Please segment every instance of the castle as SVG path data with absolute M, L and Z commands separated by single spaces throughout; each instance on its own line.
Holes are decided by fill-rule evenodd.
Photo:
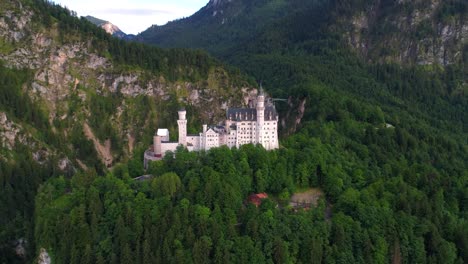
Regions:
M 271 101 L 265 102 L 265 96 L 262 91 L 257 97 L 255 108 L 227 108 L 225 126 L 211 126 L 203 125 L 203 131 L 198 134 L 194 135 L 187 134 L 187 122 L 185 109 L 178 111 L 178 142 L 169 142 L 169 129 L 158 129 L 153 139 L 153 146 L 145 152 L 145 168 L 147 165 L 148 161 L 160 160 L 167 151 L 175 151 L 180 144 L 185 147 L 190 151 L 198 151 L 226 145 L 231 148 L 234 147 L 238 148 L 242 145 L 247 144 L 260 144 L 267 150 L 277 149 L 279 147 L 277 130 L 278 124 L 278 116 L 275 107 Z

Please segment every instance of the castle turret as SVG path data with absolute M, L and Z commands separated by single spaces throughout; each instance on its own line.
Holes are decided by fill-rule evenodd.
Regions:
M 161 140 L 161 136 L 157 135 L 155 135 L 153 139 L 154 155 L 159 158 L 162 157 Z
M 188 145 L 187 144 L 186 142 L 187 130 L 187 126 L 186 113 L 185 109 L 182 109 L 178 111 L 178 114 L 179 118 L 177 122 L 178 124 L 178 128 L 179 134 L 178 143 L 184 146 Z
M 201 149 L 205 150 L 206 148 L 206 143 L 207 139 L 206 136 L 207 128 L 207 124 L 203 124 L 203 129 L 201 135 L 200 145 L 200 149 Z
M 257 124 L 256 139 L 256 143 L 262 144 L 263 146 L 263 135 L 264 119 L 264 115 L 265 105 L 264 107 L 265 98 L 264 94 L 262 89 L 261 89 L 259 94 L 257 97 L 256 114 L 257 112 Z

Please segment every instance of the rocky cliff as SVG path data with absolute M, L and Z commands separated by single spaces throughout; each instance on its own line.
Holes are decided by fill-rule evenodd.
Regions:
M 345 38 L 353 49 L 370 61 L 377 62 L 394 62 L 408 64 L 430 65 L 434 64 L 447 65 L 461 62 L 468 49 L 468 3 L 461 1 L 422 0 L 414 1 L 398 0 L 400 1 L 371 1 L 361 6 L 350 6 L 350 16 L 341 16 L 342 20 L 338 23 L 338 27 L 345 29 Z
M 10 113 L 0 111 L 0 143 L 10 150 L 18 141 L 43 150 L 48 153 L 61 153 L 66 156 L 71 153 L 70 161 L 87 166 L 75 153 L 78 146 L 73 145 L 71 137 L 85 137 L 93 143 L 98 157 L 102 163 L 109 167 L 119 160 L 127 158 L 138 143 L 145 145 L 150 142 L 140 142 L 150 137 L 157 125 L 164 125 L 170 128 L 175 128 L 176 110 L 181 105 L 191 108 L 190 117 L 194 127 L 202 120 L 208 122 L 218 122 L 225 113 L 221 106 L 242 104 L 243 98 L 242 88 L 248 92 L 248 85 L 236 84 L 231 80 L 229 72 L 219 65 L 210 67 L 206 78 L 200 78 L 196 80 L 172 79 L 167 76 L 148 71 L 141 67 L 129 66 L 124 62 L 116 63 L 113 57 L 96 51 L 93 38 L 86 39 L 76 36 L 76 32 L 63 32 L 59 22 L 52 22 L 49 27 L 38 21 L 37 11 L 32 7 L 13 0 L 7 0 L 0 12 L 0 60 L 6 69 L 26 70 L 32 77 L 23 84 L 21 92 L 25 94 L 46 113 L 49 125 L 55 137 L 64 139 L 62 149 L 56 149 L 36 138 L 38 133 L 29 124 L 15 123 L 15 117 Z M 81 133 L 76 133 L 77 128 Z
M 231 54 L 245 50 L 253 40 L 255 45 L 252 49 L 256 49 L 272 40 L 276 47 L 286 47 L 303 42 L 311 41 L 326 36 L 339 37 L 342 42 L 370 63 L 397 63 L 407 65 L 428 65 L 435 64 L 442 65 L 459 64 L 468 57 L 467 39 L 468 35 L 468 2 L 461 0 L 444 1 L 440 0 L 360 0 L 338 1 L 308 1 L 260 0 L 256 1 L 234 0 L 213 0 L 191 17 L 175 21 L 163 26 L 153 26 L 137 36 L 141 41 L 166 47 L 171 46 L 197 48 L 205 49 L 217 56 L 230 59 Z M 254 41 L 260 37 L 262 41 Z M 287 30 L 281 31 L 284 26 Z
M 90 16 L 85 16 L 87 17 L 83 17 L 92 23 L 103 29 L 108 33 L 111 35 L 122 39 L 129 40 L 133 39 L 135 35 L 129 34 L 124 33 L 119 27 L 108 21 L 103 20 Z

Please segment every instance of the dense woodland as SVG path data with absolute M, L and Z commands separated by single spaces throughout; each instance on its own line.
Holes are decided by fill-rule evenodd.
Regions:
M 238 150 L 224 147 L 204 153 L 195 153 L 180 149 L 174 155 L 167 155 L 163 161 L 152 163 L 148 172 L 156 177 L 144 182 L 131 180 L 140 174 L 138 160 L 115 168 L 113 172 L 99 177 L 96 173 L 79 173 L 70 180 L 62 177 L 56 178 L 43 185 L 36 200 L 36 223 L 35 236 L 39 245 L 47 247 L 58 262 L 85 263 L 126 263 L 130 261 L 145 263 L 207 263 L 211 262 L 258 263 L 270 262 L 279 263 L 335 263 L 383 263 L 400 260 L 404 262 L 465 263 L 468 251 L 467 190 L 466 144 L 436 133 L 429 133 L 416 124 L 406 123 L 386 128 L 384 118 L 390 118 L 371 105 L 358 104 L 351 98 L 336 99 L 336 95 L 324 90 L 315 90 L 315 95 L 321 98 L 314 109 L 330 117 L 334 116 L 334 109 L 328 106 L 337 103 L 349 106 L 342 109 L 342 118 L 338 120 L 317 119 L 306 122 L 300 132 L 285 139 L 280 150 L 268 152 L 258 146 L 247 145 Z M 318 206 L 308 211 L 294 211 L 286 205 L 292 193 L 310 186 L 320 187 L 325 193 Z M 271 197 L 258 208 L 244 201 L 249 194 L 267 191 Z
M 465 60 L 448 67 L 421 67 L 366 63 L 347 50 L 340 38 L 321 27 L 330 17 L 309 14 L 321 14 L 327 9 L 315 9 L 311 6 L 274 24 L 239 49 L 223 58 L 260 80 L 274 97 L 291 97 L 292 103 L 306 100 L 304 116 L 296 132 L 290 131 L 296 108 L 278 103 L 281 119 L 289 114 L 279 150 L 268 152 L 259 146 L 247 145 L 239 149 L 220 148 L 200 153 L 190 153 L 182 148 L 160 162 L 152 163 L 148 171 L 143 171 L 142 154 L 151 137 L 142 137 L 141 147 L 135 151 L 133 159 L 108 171 L 97 160 L 92 143 L 83 137 L 79 125 L 74 129 L 71 138 L 77 152 L 71 153 L 93 165 L 90 171 L 60 172 L 53 166 L 55 160 L 38 165 L 24 146 L 18 143 L 11 163 L 0 159 L 0 214 L 0 244 L 0 263 L 18 262 L 8 245 L 14 239 L 25 237 L 28 241 L 28 260 L 33 261 L 40 249 L 45 247 L 56 263 L 324 263 L 386 263 L 390 262 L 468 263 L 468 158 L 466 77 Z M 177 79 L 203 78 L 211 62 L 219 63 L 204 53 L 152 48 L 136 43 L 127 44 L 112 38 L 86 21 L 73 17 L 71 12 L 43 1 L 34 1 L 45 24 L 58 22 L 63 41 L 69 41 L 69 31 L 80 32 L 82 38 L 97 36 L 93 46 L 125 67 L 139 67 Z M 56 138 L 47 128 L 46 114 L 22 93 L 20 86 L 31 78 L 30 73 L 0 67 L 0 109 L 39 129 L 37 134 L 50 144 L 62 145 L 64 139 Z M 94 96 L 90 98 L 94 116 L 90 120 L 97 133 L 115 133 L 105 120 L 118 98 Z M 290 195 L 310 187 L 318 187 L 325 193 L 318 205 L 310 210 L 292 210 L 288 205 Z M 270 196 L 259 208 L 245 202 L 249 194 L 266 191 Z M 457 13 L 448 7 L 464 3 L 459 1 L 448 1 L 445 18 Z M 146 173 L 155 175 L 150 181 L 137 181 L 132 179 Z M 195 75 L 190 70 L 179 72 L 174 69 L 198 68 Z M 137 98 L 144 106 L 152 103 L 146 99 Z M 176 109 L 176 101 L 167 105 Z
M 0 257 L 0 263 L 10 263 L 21 260 L 14 256 L 13 248 L 18 238 L 26 238 L 27 259 L 31 261 L 36 255 L 33 233 L 34 221 L 33 216 L 35 195 L 40 184 L 50 177 L 60 174 L 70 178 L 80 167 L 74 163 L 75 168 L 67 167 L 64 172 L 57 168 L 58 161 L 65 157 L 71 161 L 80 160 L 88 167 L 103 175 L 107 170 L 99 158 L 92 141 L 86 138 L 83 132 L 83 124 L 86 120 L 100 140 L 110 139 L 116 159 L 126 160 L 123 151 L 121 137 L 122 131 L 117 131 L 110 118 L 115 112 L 118 104 L 122 104 L 123 97 L 120 93 L 100 95 L 91 87 L 84 87 L 80 84 L 78 89 L 87 92 L 87 99 L 84 103 L 79 97 L 77 91 L 71 92 L 67 100 L 67 109 L 60 109 L 61 114 L 71 117 L 62 121 L 58 116 L 49 121 L 50 114 L 45 102 L 32 98 L 29 91 L 36 72 L 30 69 L 16 69 L 5 66 L 6 63 L 0 61 L 0 112 L 6 113 L 8 121 L 20 125 L 21 131 L 16 137 L 25 141 L 18 140 L 12 150 L 2 146 L 0 150 Z M 82 41 L 89 44 L 88 50 L 106 58 L 113 63 L 115 73 L 124 73 L 130 71 L 143 72 L 142 79 L 160 77 L 171 82 L 201 82 L 206 80 L 209 71 L 224 67 L 220 62 L 201 51 L 191 51 L 184 49 L 161 49 L 137 43 L 128 43 L 110 36 L 104 31 L 84 19 L 78 18 L 74 12 L 44 0 L 8 1 L 2 4 L 2 8 L 14 10 L 24 5 L 34 11 L 31 30 L 49 30 L 54 44 L 63 45 Z M 127 99 L 126 104 L 130 107 L 123 114 L 124 127 L 136 126 L 140 128 L 134 139 L 140 144 L 139 152 L 148 144 L 157 125 L 166 125 L 176 112 L 178 98 L 171 94 L 170 99 L 156 106 L 154 98 L 143 96 Z M 0 37 L 0 53 L 7 54 L 24 44 L 24 40 L 17 43 Z M 235 69 L 228 69 L 230 85 L 238 85 L 251 82 Z M 41 153 L 41 149 L 49 154 L 45 157 L 33 157 L 32 152 Z M 167 109 L 169 112 L 152 116 L 155 110 Z M 34 32 L 24 32 L 28 39 Z M 89 112 L 89 117 L 82 113 Z M 167 125 L 172 128 L 174 124 Z

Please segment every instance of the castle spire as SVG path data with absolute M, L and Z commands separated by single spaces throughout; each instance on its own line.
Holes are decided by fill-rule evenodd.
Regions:
M 179 136 L 178 143 L 184 146 L 188 145 L 187 144 L 186 138 L 187 134 L 187 127 L 186 112 L 185 108 L 183 108 L 178 111 L 179 119 L 177 122 L 178 124 Z
M 260 91 L 257 97 L 256 114 L 257 114 L 256 127 L 257 125 L 256 134 L 256 143 L 262 144 L 263 145 L 264 115 L 264 109 L 265 111 L 264 103 L 265 97 L 264 95 L 262 86 L 260 86 Z

